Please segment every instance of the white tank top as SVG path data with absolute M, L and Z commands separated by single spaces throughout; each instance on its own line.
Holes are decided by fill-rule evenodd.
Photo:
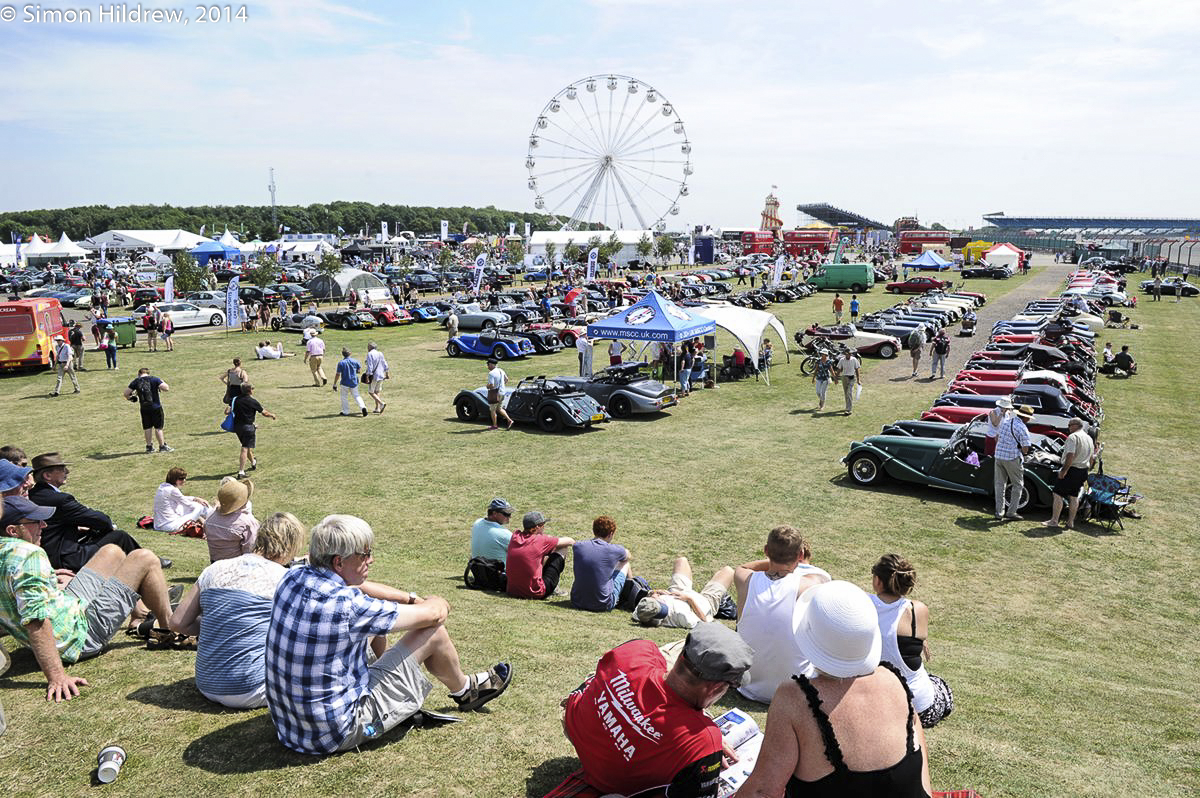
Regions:
M 882 642 L 881 658 L 896 667 L 904 677 L 912 693 L 914 709 L 919 713 L 931 706 L 935 699 L 935 691 L 927 672 L 922 664 L 916 671 L 909 669 L 900 654 L 897 639 L 899 620 L 905 608 L 911 608 L 915 618 L 915 610 L 910 600 L 902 599 L 889 604 L 872 594 L 871 598 L 877 611 Z M 904 630 L 906 634 L 911 632 L 911 627 Z
M 737 627 L 738 632 L 754 651 L 753 666 L 743 677 L 739 692 L 747 699 L 769 704 L 777 687 L 793 675 L 803 674 L 809 677 L 815 677 L 815 670 L 801 651 L 794 637 L 792 620 L 800 579 L 816 573 L 829 582 L 830 576 L 820 568 L 802 563 L 792 573 L 773 581 L 762 572 L 753 573 L 747 583 L 747 595 Z

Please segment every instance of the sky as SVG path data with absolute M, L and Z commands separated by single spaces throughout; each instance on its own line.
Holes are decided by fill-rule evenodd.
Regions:
M 398 204 L 535 210 L 526 162 L 530 136 L 549 101 L 587 76 L 617 74 L 654 88 L 684 122 L 693 172 L 668 226 L 756 227 L 765 196 L 775 185 L 785 225 L 797 223 L 797 203 L 827 202 L 886 223 L 906 214 L 953 227 L 980 226 L 983 213 L 1195 217 L 1200 170 L 1191 145 L 1200 124 L 1195 88 L 1200 69 L 1200 3 L 1171 0 L 1006 0 L 738 4 L 705 0 L 628 0 L 408 3 L 271 0 L 245 3 L 244 18 L 202 22 L 195 6 L 142 0 L 141 9 L 178 8 L 189 22 L 124 22 L 100 15 L 111 3 L 72 6 L 4 0 L 17 18 L 0 17 L 0 140 L 8 150 L 7 178 L 0 182 L 0 211 L 96 204 L 268 204 L 268 168 L 274 167 L 279 205 L 350 200 Z M 647 218 L 667 212 L 682 177 L 679 156 L 644 165 L 667 190 L 633 192 Z M 566 143 L 581 136 L 562 113 L 544 133 Z M 92 22 L 50 23 L 48 11 L 91 11 Z M 547 140 L 534 170 L 551 169 Z M 555 179 L 539 175 L 542 192 Z

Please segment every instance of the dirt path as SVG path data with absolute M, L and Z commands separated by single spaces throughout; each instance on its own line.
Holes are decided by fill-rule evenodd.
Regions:
M 986 344 L 994 322 L 1010 318 L 1023 310 L 1029 300 L 1056 295 L 1069 268 L 1069 264 L 1055 264 L 1051 255 L 1035 255 L 1033 261 L 1035 272 L 1026 282 L 998 299 L 989 299 L 985 305 L 977 310 L 977 331 L 975 336 L 970 338 L 956 336 L 960 326 L 956 324 L 946 329 L 951 340 L 951 349 L 947 359 L 947 382 L 950 375 L 958 372 L 972 353 Z M 912 367 L 909 352 L 905 350 L 892 360 L 880 362 L 869 372 L 872 382 L 900 382 L 910 380 L 924 383 L 945 381 L 928 379 L 929 357 L 927 344 L 915 379 L 911 377 Z M 988 293 L 988 288 L 999 283 L 991 280 L 969 280 L 966 290 Z

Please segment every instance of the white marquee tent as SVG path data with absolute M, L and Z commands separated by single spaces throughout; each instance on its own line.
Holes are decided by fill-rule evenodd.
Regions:
M 572 242 L 586 254 L 589 239 L 598 236 L 602 242 L 607 242 L 614 233 L 623 246 L 614 258 L 620 266 L 626 265 L 629 261 L 640 258 L 637 252 L 637 245 L 644 235 L 654 240 L 654 231 L 644 230 L 588 231 L 583 229 L 574 231 L 535 231 L 531 233 L 529 241 L 530 255 L 545 255 L 545 244 L 552 242 L 556 248 L 555 263 L 561 263 L 566 245 Z
M 180 229 L 167 230 L 108 230 L 81 243 L 86 248 L 98 251 L 102 243 L 106 245 L 106 250 L 110 252 L 126 250 L 142 249 L 159 251 L 190 250 L 211 239 Z
M 777 334 L 782 344 L 781 349 L 789 361 L 786 330 L 783 324 L 774 314 L 764 311 L 725 304 L 708 304 L 687 309 L 694 314 L 708 318 L 736 338 L 749 358 L 756 359 L 760 350 L 763 338 L 769 328 Z
M 64 231 L 58 242 L 46 250 L 42 255 L 44 257 L 50 257 L 62 259 L 76 259 L 85 257 L 89 254 L 88 251 L 79 246 L 70 239 Z

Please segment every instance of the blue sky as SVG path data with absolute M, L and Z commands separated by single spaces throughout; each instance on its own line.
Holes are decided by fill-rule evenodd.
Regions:
M 686 123 L 695 170 L 675 224 L 755 225 L 764 195 L 776 184 L 785 223 L 794 223 L 796 203 L 828 201 L 887 222 L 906 213 L 956 226 L 976 224 L 985 212 L 1195 216 L 1198 170 L 1192 144 L 1200 116 L 1195 101 L 1200 3 L 1107 0 L 800 3 L 613 0 L 507 3 L 340 3 L 315 0 L 247 2 L 247 20 L 200 24 L 188 5 L 189 25 L 100 23 L 68 25 L 0 22 L 0 139 L 8 149 L 8 177 L 0 183 L 0 211 L 97 203 L 266 204 L 267 168 L 275 167 L 281 205 L 347 199 L 420 205 L 485 205 L 533 211 L 524 164 L 529 133 L 546 102 L 572 81 L 601 72 L 634 76 L 659 90 Z

